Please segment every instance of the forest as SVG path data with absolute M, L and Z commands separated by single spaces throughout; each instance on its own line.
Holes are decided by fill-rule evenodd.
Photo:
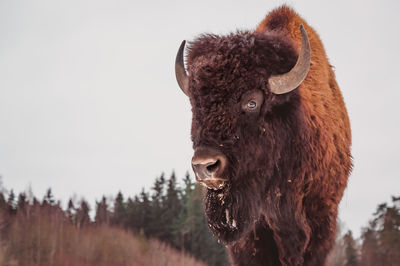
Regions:
M 202 187 L 195 185 L 188 174 L 178 181 L 174 171 L 167 179 L 164 174 L 155 179 L 150 191 L 142 190 L 140 194 L 126 197 L 119 191 L 114 198 L 103 197 L 92 206 L 83 198 L 78 200 L 71 198 L 64 208 L 49 188 L 43 198 L 38 198 L 29 191 L 16 195 L 12 189 L 8 191 L 5 187 L 0 186 L 0 265 L 162 265 L 229 265 L 224 245 L 216 240 L 207 227 L 202 208 Z M 360 239 L 354 239 L 351 231 L 343 232 L 339 229 L 335 247 L 328 258 L 331 266 L 381 265 L 393 266 L 400 265 L 400 197 L 392 197 L 392 202 L 380 204 L 362 232 Z

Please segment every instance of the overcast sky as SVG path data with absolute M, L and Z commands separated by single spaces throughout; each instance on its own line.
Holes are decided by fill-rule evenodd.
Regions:
M 41 198 L 47 188 L 51 187 L 56 197 L 65 201 L 73 194 L 86 197 L 92 205 L 104 194 L 113 196 L 120 190 L 126 195 L 138 194 L 143 186 L 149 190 L 155 178 L 164 171 L 169 175 L 174 168 L 180 179 L 189 170 L 192 153 L 190 138 L 191 111 L 189 102 L 176 83 L 174 73 L 174 59 L 180 43 L 183 39 L 191 40 L 203 32 L 225 34 L 238 29 L 254 29 L 270 10 L 282 4 L 282 1 L 136 1 L 130 0 L 94 1 L 36 1 L 0 0 L 0 174 L 6 187 L 21 193 L 31 184 L 35 194 Z M 338 82 L 345 99 L 352 124 L 354 168 L 340 208 L 340 218 L 358 236 L 379 203 L 390 200 L 390 195 L 400 195 L 400 106 L 400 74 L 399 1 L 308 1 L 284 1 L 296 9 L 320 35 L 331 63 L 335 68 Z

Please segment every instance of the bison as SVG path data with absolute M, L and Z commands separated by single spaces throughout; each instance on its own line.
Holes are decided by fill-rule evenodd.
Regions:
M 334 243 L 338 208 L 352 167 L 350 147 L 351 143 L 350 123 L 343 99 L 319 36 L 297 13 L 287 6 L 282 6 L 269 13 L 254 31 L 240 31 L 224 36 L 203 34 L 188 45 L 185 69 L 184 58 L 185 40 L 178 50 L 175 65 L 176 78 L 181 89 L 189 97 L 192 108 L 192 123 L 191 134 L 194 151 L 192 165 L 197 181 L 205 186 L 204 205 L 207 223 L 214 235 L 226 245 L 231 263 L 237 265 L 325 265 L 327 256 Z

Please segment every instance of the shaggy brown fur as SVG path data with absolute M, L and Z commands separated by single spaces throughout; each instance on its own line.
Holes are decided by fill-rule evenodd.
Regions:
M 205 211 L 210 229 L 228 248 L 232 264 L 239 265 L 324 265 L 326 257 L 334 242 L 338 207 L 344 191 L 351 168 L 350 146 L 351 142 L 350 124 L 342 97 L 322 44 L 316 32 L 290 8 L 283 6 L 271 12 L 260 24 L 255 32 L 238 32 L 227 36 L 203 35 L 190 44 L 188 56 L 189 94 L 193 114 L 192 127 L 193 148 L 210 147 L 223 153 L 228 161 L 224 176 L 229 177 L 228 186 L 216 191 L 208 188 L 205 195 Z M 296 62 L 301 43 L 299 24 L 303 24 L 309 36 L 312 53 L 309 75 L 295 91 L 281 95 L 274 95 L 269 90 L 268 79 L 271 75 L 289 72 Z M 260 111 L 251 113 L 242 110 L 243 95 L 255 91 L 262 91 L 264 99 Z

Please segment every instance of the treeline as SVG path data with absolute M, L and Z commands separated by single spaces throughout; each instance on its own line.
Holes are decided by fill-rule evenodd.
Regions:
M 188 173 L 178 185 L 174 172 L 168 179 L 163 175 L 156 178 L 150 191 L 143 190 L 139 195 L 126 198 L 120 191 L 113 200 L 104 196 L 93 206 L 94 218 L 90 218 L 90 206 L 86 200 L 70 199 L 65 209 L 55 199 L 50 188 L 40 201 L 30 192 L 17 195 L 12 191 L 5 193 L 0 184 L 0 265 L 77 265 L 81 262 L 85 265 L 199 265 L 199 263 L 184 254 L 189 254 L 209 265 L 229 265 L 224 247 L 216 241 L 207 227 L 202 206 L 202 189 L 192 183 Z M 334 248 L 329 257 L 329 265 L 336 266 L 374 266 L 378 265 L 391 266 L 400 266 L 400 197 L 392 197 L 392 202 L 379 205 L 367 227 L 363 229 L 361 239 L 354 239 L 351 230 L 343 235 L 339 234 Z M 19 258 L 18 263 L 2 264 L 2 259 L 9 260 Z M 170 261 L 165 261 L 159 251 L 167 256 Z M 161 243 L 150 239 L 160 239 Z M 136 239 L 130 236 L 137 235 Z
M 367 227 L 362 230 L 361 238 L 358 241 L 354 239 L 351 231 L 348 231 L 344 236 L 339 238 L 333 251 L 330 255 L 331 265 L 334 266 L 375 266 L 379 265 L 388 266 L 400 266 L 400 197 L 392 197 L 391 205 L 385 203 L 378 205 L 377 209 Z
M 142 265 L 157 266 L 161 265 L 170 266 L 182 265 L 195 266 L 206 266 L 201 262 L 197 261 L 191 256 L 175 249 L 158 240 L 146 238 L 144 234 L 135 235 L 130 231 L 106 225 L 87 224 L 78 228 L 57 205 L 39 204 L 36 200 L 35 204 L 26 204 L 24 208 L 20 204 L 16 213 L 9 215 L 10 209 L 1 211 L 2 223 L 0 241 L 0 266 L 111 266 L 125 266 Z
M 126 199 L 120 191 L 111 207 L 104 196 L 100 202 L 96 202 L 96 207 L 95 224 L 109 224 L 126 228 L 136 232 L 142 231 L 147 236 L 156 238 L 178 249 L 188 252 L 197 258 L 208 263 L 210 265 L 228 265 L 227 257 L 224 246 L 219 244 L 212 235 L 206 224 L 202 208 L 202 191 L 200 187 L 193 184 L 188 173 L 183 179 L 183 187 L 176 184 L 178 183 L 174 172 L 167 180 L 163 174 L 155 180 L 150 192 L 147 192 L 143 189 L 141 193 L 131 198 Z
M 126 198 L 120 191 L 114 199 L 107 199 L 104 195 L 100 201 L 96 202 L 94 208 L 95 213 L 93 221 L 89 215 L 91 208 L 86 200 L 69 199 L 65 210 L 62 209 L 60 202 L 56 201 L 50 188 L 40 202 L 32 193 L 21 193 L 17 196 L 11 189 L 7 199 L 0 189 L 0 232 L 3 232 L 3 238 L 11 239 L 7 233 L 15 223 L 16 217 L 23 217 L 28 221 L 36 217 L 35 213 L 40 213 L 39 217 L 44 215 L 54 222 L 60 220 L 64 222 L 55 223 L 63 227 L 65 221 L 78 230 L 87 230 L 91 228 L 120 228 L 146 239 L 151 238 L 156 238 L 182 253 L 189 254 L 209 265 L 229 265 L 225 249 L 212 235 L 206 224 L 202 208 L 202 191 L 200 187 L 194 185 L 191 181 L 189 174 L 184 177 L 180 186 L 177 182 L 176 176 L 173 172 L 169 178 L 165 178 L 164 173 L 156 179 L 153 186 L 149 192 L 144 190 L 138 195 Z M 17 257 L 18 253 L 13 256 Z

